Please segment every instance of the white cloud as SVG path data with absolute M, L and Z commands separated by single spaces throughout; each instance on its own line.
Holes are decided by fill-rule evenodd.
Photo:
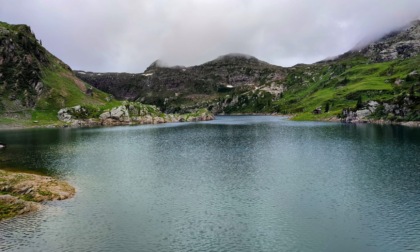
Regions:
M 389 30 L 402 25 L 420 16 L 420 0 L 316 0 L 177 0 L 164 0 L 148 1 L 144 0 L 106 1 L 57 0 L 53 1 L 31 0 L 0 0 L 0 20 L 12 23 L 25 23 L 30 25 L 45 47 L 75 69 L 98 71 L 116 71 L 141 72 L 155 60 L 159 58 L 171 65 L 193 65 L 200 64 L 226 53 L 242 53 L 251 55 L 273 64 L 287 66 L 302 62 L 309 63 L 342 53 L 350 49 L 360 41 L 367 37 L 377 36 Z

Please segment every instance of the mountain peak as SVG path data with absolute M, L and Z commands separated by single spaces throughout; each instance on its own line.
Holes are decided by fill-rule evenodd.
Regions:
M 237 53 L 232 53 L 220 56 L 215 59 L 204 64 L 202 65 L 234 65 L 238 66 L 243 65 L 270 65 L 270 64 L 260 60 L 253 56 L 245 54 Z
M 420 54 L 420 20 L 416 20 L 411 22 L 407 25 L 399 29 L 392 31 L 384 36 L 378 40 L 363 47 L 359 45 L 360 51 L 361 52 L 375 62 L 380 62 L 398 59 L 403 59 L 412 57 Z
M 258 59 L 252 56 L 247 54 L 237 53 L 230 53 L 228 54 L 219 56 L 219 57 L 215 59 L 218 60 L 235 59 L 253 60 L 258 60 Z
M 165 67 L 165 65 L 162 60 L 158 59 L 156 60 L 152 63 L 152 64 L 148 66 L 144 72 L 148 72 L 158 69 L 156 68 L 160 68 Z

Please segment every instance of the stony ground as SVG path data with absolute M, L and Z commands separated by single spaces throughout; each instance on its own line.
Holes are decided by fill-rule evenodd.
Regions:
M 75 189 L 65 181 L 58 180 L 51 177 L 25 173 L 19 173 L 0 170 L 0 220 L 13 217 L 22 214 L 38 210 L 41 206 L 40 202 L 55 200 L 64 200 L 73 197 L 75 193 Z

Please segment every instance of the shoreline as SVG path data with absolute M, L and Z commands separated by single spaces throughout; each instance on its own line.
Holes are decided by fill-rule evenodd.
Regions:
M 64 124 L 61 122 L 57 122 L 49 124 L 44 124 L 25 125 L 13 123 L 14 124 L 0 124 L 0 131 L 5 130 L 39 129 L 52 128 L 84 128 L 103 127 L 126 126 L 133 126 L 155 124 L 172 123 L 193 122 L 214 120 L 216 116 L 278 116 L 285 117 L 289 120 L 293 120 L 293 119 L 296 114 L 290 114 L 266 113 L 233 113 L 231 114 L 215 114 L 213 118 L 204 120 L 185 121 L 171 122 L 165 122 L 167 121 L 159 122 L 142 123 L 130 122 L 131 123 L 124 122 L 120 122 L 113 124 L 109 124 L 101 125 L 100 123 L 88 124 L 82 124 L 72 125 Z M 404 121 L 398 122 L 383 120 L 360 120 L 349 122 L 343 122 L 341 118 L 335 117 L 330 117 L 317 120 L 306 120 L 316 122 L 316 121 L 325 122 L 340 122 L 344 124 L 365 124 L 388 125 L 396 125 L 414 128 L 420 128 L 420 121 Z
M 339 118 L 335 117 L 336 118 L 327 118 L 319 121 L 330 122 L 340 122 L 344 124 L 356 124 L 354 125 L 361 124 L 366 124 L 385 125 L 392 125 L 409 127 L 414 128 L 420 128 L 420 121 L 405 121 L 397 122 L 385 120 L 359 120 L 350 122 L 346 122 Z
M 23 172 L 16 172 L 0 169 L 0 222 L 20 215 L 37 211 L 43 208 L 42 202 L 70 199 L 76 194 L 76 189 L 65 181 L 46 176 L 22 171 Z
M 420 121 L 404 121 L 398 122 L 383 120 L 357 120 L 359 121 L 346 122 L 341 119 L 337 117 L 331 117 L 329 118 L 325 118 L 317 120 L 303 120 L 301 121 L 326 122 L 331 122 L 347 124 L 364 124 L 387 125 L 395 125 L 415 128 L 419 127 L 420 129 Z M 293 120 L 293 118 L 297 115 L 295 114 L 290 114 L 284 115 L 286 114 L 270 113 L 234 113 L 230 114 L 217 114 L 214 116 L 278 116 L 285 117 L 289 120 Z M 297 120 L 295 121 L 299 121 L 301 120 Z

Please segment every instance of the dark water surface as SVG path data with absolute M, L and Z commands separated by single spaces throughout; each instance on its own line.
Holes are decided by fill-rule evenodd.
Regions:
M 0 251 L 420 251 L 420 130 L 406 127 L 369 125 L 346 125 L 330 123 L 292 122 L 280 117 L 230 117 L 226 116 L 210 122 L 88 129 L 40 129 L 0 131 L 0 142 L 8 143 L 8 149 L 0 151 L 0 168 L 31 169 L 66 179 L 78 189 L 76 197 L 67 201 L 47 203 L 45 210 L 0 223 Z

